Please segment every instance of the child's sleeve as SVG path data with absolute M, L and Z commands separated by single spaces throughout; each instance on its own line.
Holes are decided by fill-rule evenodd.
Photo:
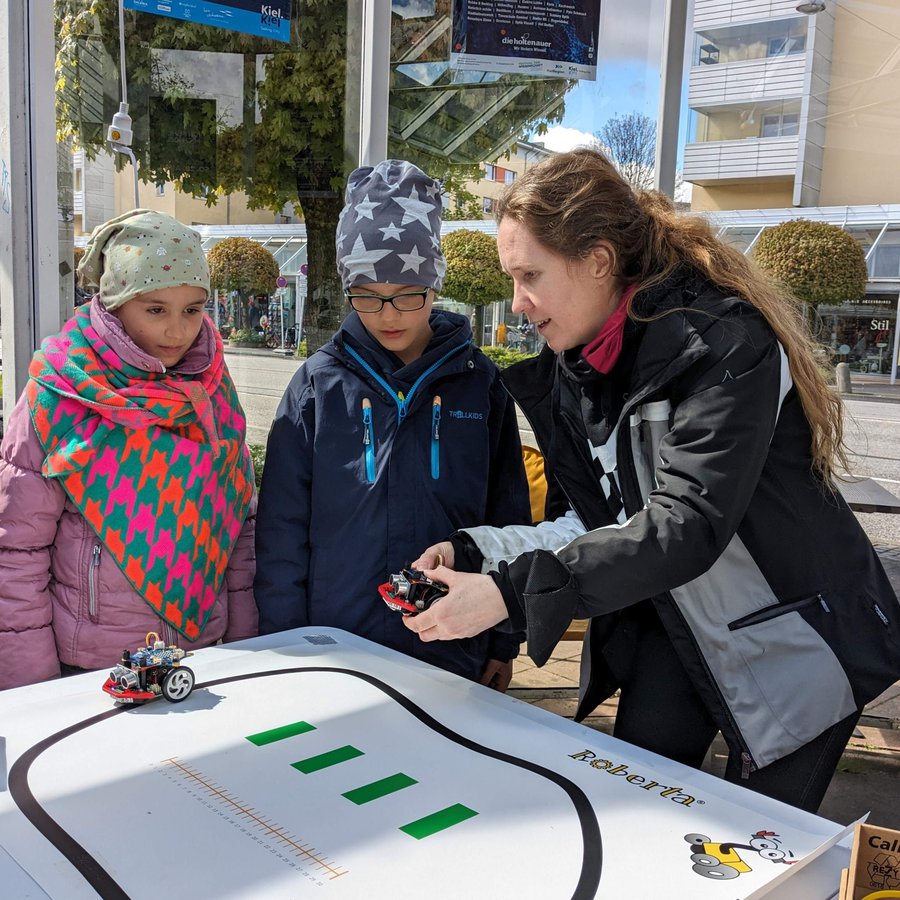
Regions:
M 255 525 L 257 505 L 257 499 L 254 493 L 248 513 L 231 554 L 226 572 L 226 582 L 228 593 L 228 624 L 224 638 L 228 642 L 256 636 L 258 632 L 258 614 L 253 591 L 255 568 Z
M 52 623 L 52 604 L 50 592 L 50 550 L 65 503 L 65 493 L 58 484 L 42 476 L 41 469 L 44 454 L 33 428 L 24 396 L 8 418 L 6 433 L 0 448 L 0 690 L 37 682 L 60 676 L 60 669 Z
M 293 378 L 279 406 L 269 434 L 260 490 L 259 506 L 256 521 L 256 572 L 254 592 L 259 615 L 259 634 L 266 634 L 309 625 L 307 585 L 309 566 L 309 531 L 313 444 L 315 429 L 315 407 L 313 390 L 306 372 L 308 362 Z

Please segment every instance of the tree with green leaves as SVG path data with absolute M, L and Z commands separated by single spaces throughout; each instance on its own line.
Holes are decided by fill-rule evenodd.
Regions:
M 865 254 L 859 242 L 851 235 L 838 226 L 828 223 L 805 220 L 790 220 L 763 230 L 753 249 L 754 259 L 761 268 L 787 287 L 793 295 L 808 311 L 811 320 L 818 305 L 835 305 L 860 299 L 865 293 L 868 276 Z
M 239 330 L 248 319 L 248 307 L 250 295 L 269 294 L 276 288 L 276 280 L 279 275 L 279 267 L 272 254 L 259 243 L 248 238 L 232 237 L 217 243 L 207 254 L 211 286 L 215 289 L 238 292 L 240 302 L 236 308 L 235 327 Z
M 244 191 L 250 208 L 280 211 L 288 203 L 301 213 L 307 227 L 309 279 L 304 324 L 311 351 L 329 338 L 345 311 L 335 258 L 334 237 L 346 176 L 355 164 L 355 137 L 345 98 L 355 92 L 346 62 L 360 36 L 348 32 L 348 0 L 293 0 L 290 44 L 146 13 L 126 15 L 126 52 L 129 110 L 134 122 L 133 150 L 144 182 L 174 182 L 178 189 L 214 204 L 223 195 Z M 403 60 L 392 66 L 389 155 L 410 160 L 438 179 L 450 194 L 474 177 L 482 160 L 495 158 L 525 133 L 539 133 L 562 116 L 565 92 L 575 83 L 564 80 L 511 74 L 458 82 L 449 65 L 449 0 L 436 0 L 434 15 L 418 20 L 392 15 L 392 59 Z M 106 128 L 117 109 L 118 27 L 117 0 L 56 0 L 58 131 L 93 155 L 105 149 Z M 241 94 L 229 105 L 219 95 L 225 75 L 238 66 Z M 428 42 L 419 41 L 416 21 L 431 27 Z M 196 86 L 202 74 L 217 86 L 213 94 Z
M 512 297 L 512 281 L 501 267 L 495 239 L 488 234 L 461 228 L 442 237 L 442 247 L 447 263 L 447 271 L 441 291 L 442 297 L 476 307 L 476 339 L 480 344 L 483 333 L 484 306 Z

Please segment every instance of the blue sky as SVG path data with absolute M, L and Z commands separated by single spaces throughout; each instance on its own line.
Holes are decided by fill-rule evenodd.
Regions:
M 561 126 L 554 127 L 543 139 L 550 149 L 565 150 L 583 141 L 595 132 L 612 116 L 636 112 L 657 119 L 659 98 L 659 71 L 666 0 L 604 0 L 601 9 L 597 81 L 591 82 L 583 81 L 566 96 L 566 114 Z

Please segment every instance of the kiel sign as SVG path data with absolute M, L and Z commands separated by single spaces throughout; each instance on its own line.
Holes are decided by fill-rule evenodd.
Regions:
M 273 39 L 285 42 L 290 42 L 290 24 L 291 0 L 273 0 L 267 3 L 256 0 L 218 0 L 214 3 L 207 0 L 124 0 L 124 8 L 144 13 L 159 15 Z

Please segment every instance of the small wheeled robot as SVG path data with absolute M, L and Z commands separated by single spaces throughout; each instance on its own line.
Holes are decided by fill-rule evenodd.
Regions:
M 193 654 L 173 645 L 166 645 L 155 632 L 149 632 L 146 637 L 146 645 L 133 651 L 124 650 L 120 661 L 111 671 L 101 689 L 121 704 L 141 704 L 155 699 L 160 696 L 173 703 L 180 702 L 187 698 L 194 688 L 195 676 L 191 669 L 181 664 L 182 659 Z
M 431 579 L 418 570 L 407 568 L 398 573 L 391 575 L 389 581 L 379 586 L 378 590 L 381 597 L 392 610 L 400 612 L 405 616 L 413 616 L 427 609 L 448 592 L 448 586 L 442 582 Z

